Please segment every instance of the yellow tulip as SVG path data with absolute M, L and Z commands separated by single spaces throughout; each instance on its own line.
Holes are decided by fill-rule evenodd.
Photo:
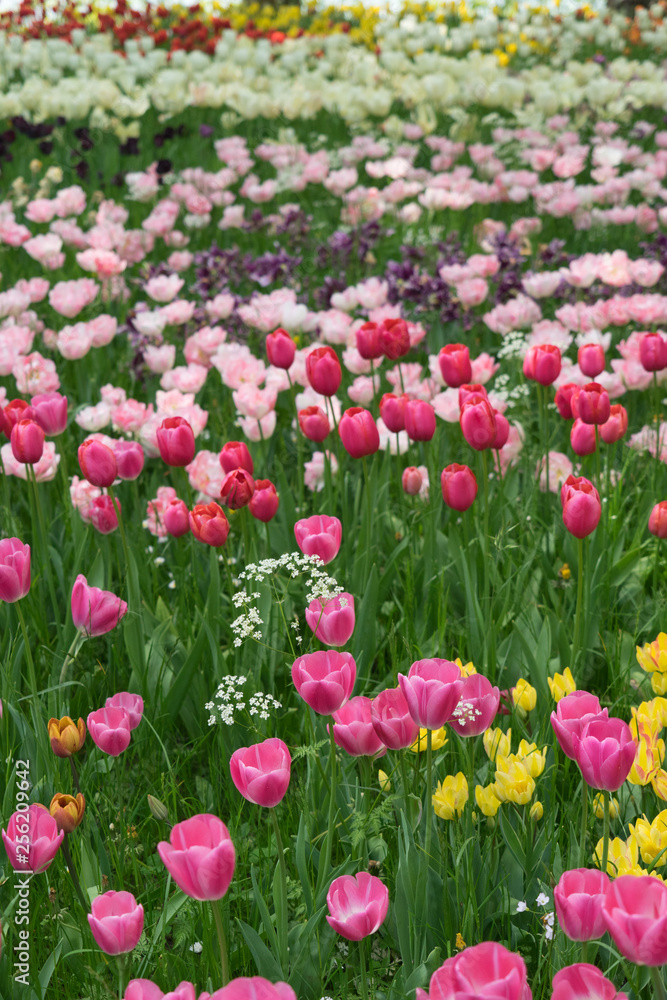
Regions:
M 540 801 L 536 801 L 531 807 L 530 811 L 529 816 L 531 820 L 536 822 L 542 819 L 543 815 L 543 806 Z
M 555 701 L 559 702 L 561 698 L 577 690 L 576 683 L 569 667 L 567 667 L 562 674 L 556 673 L 553 678 L 549 677 L 547 679 L 551 694 Z
M 667 810 L 662 810 L 650 824 L 645 816 L 638 818 L 635 824 L 630 824 L 629 828 L 638 843 L 642 859 L 646 864 L 652 864 L 667 846 Z M 661 867 L 667 864 L 667 854 L 662 854 L 655 865 Z
M 476 669 L 471 661 L 465 664 L 462 663 L 461 659 L 457 657 L 453 662 L 460 668 L 461 674 L 463 678 L 470 676 L 477 673 Z
M 595 815 L 598 820 L 603 820 L 604 816 L 604 800 L 602 792 L 598 792 L 595 796 L 593 802 L 593 808 Z M 610 806 L 609 811 L 610 815 L 610 819 L 618 819 L 619 815 L 619 807 L 618 800 L 611 795 L 609 800 Z
M 652 673 L 657 671 L 664 674 L 667 670 L 667 634 L 662 631 L 652 643 L 647 643 L 642 647 L 636 646 L 636 657 L 639 664 L 644 671 Z
M 523 764 L 532 778 L 535 778 L 541 775 L 545 767 L 547 747 L 546 746 L 540 751 L 535 743 L 528 743 L 525 739 L 520 742 L 517 752 L 513 757 Z
M 483 745 L 488 757 L 491 761 L 495 761 L 497 755 L 505 757 L 509 756 L 511 749 L 511 728 L 505 735 L 500 728 L 486 730 L 483 735 Z
M 532 711 L 536 707 L 537 694 L 536 690 L 527 680 L 520 678 L 517 683 L 511 691 L 512 699 L 515 706 L 522 709 L 526 712 Z
M 468 784 L 465 776 L 461 771 L 455 775 L 446 777 L 443 782 L 438 782 L 436 791 L 432 796 L 432 802 L 435 813 L 439 818 L 450 820 L 460 816 L 469 798 Z
M 448 741 L 444 727 L 437 730 L 432 730 L 432 750 L 437 750 L 444 746 Z M 420 737 L 410 746 L 410 750 L 414 752 L 425 752 L 427 748 L 427 729 L 420 729 Z
M 501 801 L 497 798 L 493 785 L 485 787 L 478 785 L 475 788 L 475 800 L 482 814 L 488 817 L 495 817 L 501 805 Z
M 381 790 L 384 792 L 389 792 L 391 789 L 391 784 L 390 780 L 388 776 L 381 768 L 378 772 L 378 778 Z
M 638 843 L 636 838 L 632 835 L 625 841 L 618 837 L 609 841 L 607 872 L 611 877 L 616 877 L 630 873 L 638 864 Z M 593 859 L 597 866 L 601 867 L 603 848 L 603 839 L 601 838 L 596 846 Z
M 496 760 L 496 766 L 494 792 L 501 802 L 508 801 L 521 805 L 528 804 L 535 790 L 535 783 L 524 764 L 515 759 L 498 756 Z

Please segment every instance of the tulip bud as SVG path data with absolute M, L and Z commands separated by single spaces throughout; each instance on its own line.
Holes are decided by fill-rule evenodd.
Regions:
M 577 483 L 576 488 L 572 486 L 563 499 L 563 489 L 561 495 L 563 506 L 563 522 L 568 531 L 581 540 L 594 531 L 599 522 L 601 514 L 601 505 L 598 492 L 590 482 L 581 477 Z M 569 476 L 567 480 L 575 478 Z
M 586 377 L 594 379 L 605 369 L 605 354 L 604 349 L 600 344 L 590 343 L 581 346 L 578 351 L 578 360 L 579 368 Z
M 232 441 L 226 443 L 219 454 L 219 461 L 222 469 L 225 473 L 229 473 L 239 468 L 245 469 L 252 476 L 254 469 L 253 461 L 245 442 Z
M 454 463 L 445 468 L 441 475 L 441 485 L 444 503 L 450 508 L 461 512 L 467 510 L 473 503 L 477 494 L 478 487 L 475 475 L 468 466 Z
M 168 823 L 169 819 L 169 815 L 167 807 L 165 804 L 150 794 L 147 794 L 147 797 L 149 809 L 154 818 L 160 822 Z
M 49 809 L 51 816 L 55 819 L 58 830 L 69 834 L 81 824 L 85 810 L 85 799 L 80 792 L 74 797 L 68 794 L 58 793 L 52 797 Z
M 334 396 L 340 385 L 342 378 L 342 369 L 336 353 L 330 345 L 314 349 L 306 358 L 306 373 L 310 384 L 317 393 L 329 397 Z
M 251 475 L 244 469 L 238 468 L 227 475 L 222 484 L 220 496 L 226 506 L 233 510 L 241 509 L 248 504 L 255 490 L 255 483 Z
M 279 498 L 274 484 L 269 480 L 255 480 L 255 491 L 249 501 L 249 509 L 252 516 L 262 522 L 267 523 L 274 517 L 278 509 L 279 503 Z
M 169 535 L 177 538 L 182 536 L 190 531 L 189 512 L 187 505 L 183 500 L 177 498 L 169 502 L 164 511 L 163 518 L 165 528 Z
M 374 322 L 366 322 L 356 332 L 356 343 L 357 349 L 362 358 L 369 360 L 376 359 L 382 357 L 384 353 L 380 338 L 380 325 Z
M 48 721 L 48 734 L 53 752 L 57 756 L 61 758 L 70 757 L 81 749 L 85 741 L 86 733 L 85 721 L 81 717 L 76 724 L 70 717 L 66 716 L 58 720 L 53 718 Z
M 498 451 L 502 449 L 507 442 L 510 431 L 510 426 L 508 421 L 504 415 L 495 410 L 494 413 L 496 424 L 496 434 L 492 446 L 493 449 Z
M 409 352 L 410 348 L 410 340 L 408 326 L 404 319 L 397 318 L 395 319 L 387 319 L 382 322 L 380 326 L 380 343 L 382 351 L 387 358 L 391 360 L 396 360 Z
M 21 399 L 14 399 L 7 404 L 4 408 L 3 413 L 6 426 L 6 436 L 10 438 L 12 427 L 21 420 L 34 419 L 34 411 L 28 403 Z
M 88 515 L 91 523 L 102 534 L 109 534 L 118 528 L 118 517 L 117 512 L 111 497 L 105 494 L 101 496 L 94 498 L 90 506 Z M 121 509 L 120 501 L 116 499 L 116 502 L 119 512 Z
M 227 539 L 230 527 L 229 522 L 224 512 L 218 504 L 212 502 L 206 505 L 200 504 L 195 506 L 189 515 L 191 531 L 197 540 L 213 547 L 219 547 L 224 545 Z
M 572 409 L 571 401 L 574 394 L 578 392 L 579 386 L 574 383 L 567 383 L 559 387 L 555 395 L 555 402 L 560 414 L 563 419 L 572 419 L 574 415 Z
M 410 495 L 418 495 L 422 486 L 423 478 L 421 473 L 418 468 L 412 466 L 404 469 L 402 476 L 402 485 L 404 492 Z
M 279 328 L 266 337 L 266 346 L 267 354 L 270 364 L 278 368 L 286 370 L 290 368 L 294 361 L 296 350 L 296 345 L 286 330 Z
M 379 404 L 380 416 L 388 430 L 392 433 L 398 433 L 405 429 L 405 407 L 409 397 L 405 394 L 397 396 L 392 393 L 386 393 L 382 397 Z
M 468 382 L 472 375 L 472 370 L 468 346 L 460 344 L 450 344 L 441 348 L 438 357 L 439 365 L 443 380 L 449 387 L 458 388 Z
M 667 501 L 662 501 L 654 506 L 649 517 L 648 527 L 650 532 L 655 536 L 662 539 L 667 538 Z
M 181 417 L 169 417 L 164 419 L 156 433 L 157 443 L 162 459 L 166 464 L 172 467 L 184 467 L 193 461 L 195 453 L 195 440 L 192 428 L 188 421 Z
M 320 406 L 311 406 L 298 411 L 298 418 L 300 428 L 305 437 L 314 442 L 320 443 L 327 437 L 330 431 L 330 426 L 328 416 Z
M 577 418 L 573 423 L 570 434 L 571 444 L 576 455 L 583 456 L 596 452 L 596 442 L 594 425 L 585 423 L 581 419 Z
M 84 477 L 91 485 L 99 487 L 110 487 L 117 477 L 117 465 L 115 456 L 112 450 L 102 443 L 94 439 L 88 439 L 78 448 L 78 461 Z
M 43 453 L 45 436 L 43 429 L 33 420 L 22 419 L 13 426 L 10 437 L 12 453 L 17 462 L 33 465 L 40 461 Z
M 485 387 L 480 384 L 464 384 L 459 387 L 458 400 L 460 410 L 464 404 L 470 400 L 477 402 L 479 400 L 475 397 L 480 397 L 487 400 L 488 396 Z

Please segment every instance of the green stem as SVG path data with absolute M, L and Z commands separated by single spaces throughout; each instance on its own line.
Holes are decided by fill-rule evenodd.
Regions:
M 26 467 L 26 473 L 31 485 L 34 497 L 37 515 L 42 553 L 42 559 L 46 564 L 46 574 L 49 593 L 53 608 L 53 612 L 57 626 L 60 624 L 59 605 L 57 600 L 53 577 L 52 565 L 48 549 L 48 539 L 40 497 L 33 465 L 28 464 Z
M 126 570 L 126 574 L 129 570 L 129 566 L 130 562 L 128 549 L 121 512 L 120 506 L 115 496 L 112 486 L 107 487 L 108 494 L 112 501 L 113 506 L 116 512 L 121 539 L 122 546 L 125 558 Z
M 601 870 L 606 873 L 607 869 L 608 854 L 609 848 L 610 824 L 610 793 L 605 789 L 603 792 L 604 810 L 603 819 L 603 848 Z
M 117 957 L 118 977 L 119 987 L 119 1000 L 123 1000 L 125 980 L 126 960 L 126 954 L 119 954 Z
M 366 456 L 363 456 L 364 489 L 366 494 L 367 526 L 366 535 L 366 571 L 364 579 L 364 587 L 371 570 L 372 536 L 372 526 L 373 522 L 372 513 L 372 498 L 371 487 L 369 479 Z
M 290 394 L 294 408 L 296 421 L 297 464 L 298 476 L 298 485 L 299 509 L 302 517 L 303 515 L 304 491 L 305 486 L 303 475 L 303 448 L 302 433 L 300 427 L 298 415 L 298 409 L 296 401 L 296 389 L 287 370 L 287 376 L 290 388 Z M 325 450 L 325 466 L 327 460 Z
M 77 792 L 81 793 L 81 788 L 78 773 L 73 754 L 69 758 L 72 775 L 73 783 L 77 791 Z
M 582 963 L 587 963 L 588 957 L 588 941 L 584 940 L 582 943 L 581 959 Z
M 578 566 L 577 597 L 574 638 L 572 650 L 572 656 L 571 669 L 574 670 L 579 651 L 581 617 L 582 613 L 583 595 L 584 565 L 584 554 L 583 539 L 578 539 Z
M 89 906 L 83 893 L 73 861 L 69 846 L 69 835 L 66 833 L 61 844 L 61 849 L 74 887 L 79 900 L 85 912 L 89 912 Z M 122 993 L 119 995 L 122 997 Z
M 426 821 L 425 840 L 426 870 L 428 870 L 428 866 L 430 854 L 432 831 L 433 806 L 432 801 L 432 730 L 427 728 L 427 773 L 426 782 L 427 786 L 426 793 Z
M 359 947 L 361 974 L 361 996 L 362 1000 L 371 1000 L 371 994 L 369 991 L 367 976 L 366 957 L 366 939 L 361 939 L 359 942 Z
M 659 967 L 654 966 L 650 968 L 650 972 L 656 1000 L 666 1000 L 667 996 L 664 985 L 661 972 Z
M 586 867 L 585 862 L 586 857 L 585 850 L 587 828 L 588 812 L 588 802 L 589 798 L 588 791 L 588 785 L 582 779 L 582 791 L 583 803 L 581 817 L 580 850 L 579 857 L 579 867 Z
M 409 785 L 404 750 L 398 751 L 402 787 L 404 798 L 405 815 L 408 823 L 410 822 L 409 789 Z
M 332 715 L 329 721 L 330 751 L 331 785 L 330 789 L 329 804 L 328 825 L 323 851 L 324 858 L 320 853 L 320 866 L 318 870 L 317 889 L 317 895 L 323 887 L 329 873 L 331 865 L 332 847 L 335 816 L 336 782 L 336 745 L 334 737 L 334 720 Z
M 280 959 L 283 974 L 287 979 L 288 973 L 288 911 L 287 888 L 287 873 L 282 840 L 278 821 L 275 809 L 270 807 L 269 813 L 276 841 L 276 846 L 280 871 L 280 891 L 282 918 L 279 922 L 277 913 L 277 932 L 279 945 Z
M 227 946 L 223 925 L 221 909 L 219 900 L 212 900 L 211 903 L 218 940 L 221 962 L 222 984 L 224 988 L 230 982 Z
M 63 685 L 65 682 L 67 673 L 67 669 L 69 665 L 76 657 L 81 644 L 86 637 L 80 632 L 78 630 L 73 641 L 69 648 L 63 663 L 59 679 L 59 685 Z
M 36 712 L 39 712 L 39 707 L 35 667 L 31 651 L 25 620 L 19 600 L 15 604 L 18 617 L 24 640 L 25 653 L 28 666 L 29 683 L 35 707 Z
M 659 567 L 660 545 L 661 539 L 656 536 L 655 543 L 655 554 L 653 572 L 653 594 L 656 598 L 658 589 L 658 573 Z

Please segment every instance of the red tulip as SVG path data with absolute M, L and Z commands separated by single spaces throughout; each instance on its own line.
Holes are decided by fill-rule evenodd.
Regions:
M 496 424 L 496 434 L 492 446 L 493 449 L 498 451 L 502 449 L 507 442 L 510 431 L 510 426 L 508 421 L 504 415 L 495 410 L 494 413 Z
M 380 340 L 380 325 L 374 322 L 366 322 L 356 332 L 356 343 L 357 349 L 362 358 L 369 360 L 376 359 L 382 357 L 384 353 Z
M 410 349 L 410 338 L 407 323 L 402 319 L 385 319 L 380 326 L 380 343 L 383 353 L 388 359 L 395 360 L 407 354 Z
M 610 400 L 607 392 L 599 383 L 591 382 L 582 387 L 577 397 L 578 416 L 584 423 L 589 425 L 604 424 L 609 419 L 610 411 Z
M 237 468 L 226 476 L 222 484 L 220 496 L 225 506 L 233 510 L 237 510 L 247 506 L 255 490 L 255 482 L 251 475 L 243 468 Z
M 405 429 L 405 406 L 409 399 L 405 393 L 398 396 L 392 393 L 387 393 L 382 396 L 379 405 L 380 415 L 388 430 L 392 433 L 398 433 Z
M 229 522 L 224 512 L 218 504 L 212 502 L 208 504 L 197 504 L 190 513 L 189 518 L 191 531 L 197 540 L 213 547 L 220 547 L 225 544 L 230 530 Z
M 229 473 L 239 468 L 245 469 L 252 477 L 254 470 L 254 466 L 252 458 L 245 442 L 231 441 L 225 444 L 219 454 L 219 461 L 222 469 L 225 473 Z
M 166 417 L 156 432 L 157 442 L 161 457 L 166 464 L 172 467 L 184 467 L 193 461 L 195 453 L 195 440 L 192 428 L 188 421 L 181 417 Z
M 557 389 L 555 396 L 555 403 L 560 414 L 563 419 L 572 419 L 574 415 L 572 409 L 572 398 L 579 390 L 579 386 L 574 383 L 565 383 Z
M 317 393 L 329 397 L 334 396 L 340 385 L 342 378 L 342 369 L 336 353 L 330 345 L 314 349 L 306 358 L 306 373 L 310 384 Z
M 460 425 L 466 442 L 476 450 L 481 451 L 492 447 L 496 436 L 496 422 L 494 412 L 487 400 L 483 399 L 478 402 L 468 401 L 463 404 L 460 415 Z
M 484 399 L 488 399 L 488 395 L 484 386 L 480 384 L 464 384 L 459 387 L 458 398 L 459 408 L 462 409 L 464 404 L 470 400 L 477 402 L 477 397 Z
M 255 491 L 250 499 L 248 506 L 252 516 L 262 522 L 267 523 L 274 517 L 277 512 L 279 504 L 279 498 L 274 484 L 269 480 L 255 480 Z
M 436 428 L 435 412 L 431 404 L 422 400 L 408 400 L 405 405 L 405 429 L 411 441 L 429 441 L 433 438 Z
M 25 464 L 34 465 L 41 459 L 44 449 L 45 434 L 42 428 L 34 420 L 22 419 L 13 426 L 10 437 L 12 453 L 17 462 Z
M 459 511 L 465 511 L 470 507 L 476 498 L 478 487 L 475 475 L 468 466 L 454 463 L 445 468 L 441 475 L 441 485 L 444 503 L 450 508 Z
M 655 536 L 662 539 L 667 538 L 667 501 L 662 501 L 654 506 L 649 517 L 648 527 L 650 532 Z
M 529 348 L 525 356 L 523 364 L 523 371 L 526 378 L 533 380 L 544 386 L 551 385 L 561 372 L 561 353 L 558 347 L 546 343 L 546 345 L 537 345 Z
M 472 376 L 472 370 L 468 346 L 461 344 L 449 344 L 441 348 L 438 357 L 439 365 L 443 380 L 449 387 L 458 388 L 469 381 Z

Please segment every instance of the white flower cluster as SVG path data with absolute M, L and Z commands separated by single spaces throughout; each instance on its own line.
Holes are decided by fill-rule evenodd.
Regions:
M 548 911 L 540 918 L 545 930 L 545 939 L 550 942 L 553 939 L 555 915 L 553 911 Z M 545 907 L 550 903 L 550 897 L 542 891 L 536 898 L 535 902 L 537 906 Z M 518 901 L 516 907 L 516 914 L 527 912 L 528 908 L 526 901 Z
M 248 705 L 248 711 L 251 716 L 259 715 L 260 719 L 265 720 L 269 718 L 271 709 L 277 709 L 282 707 L 282 703 L 278 701 L 270 694 L 258 693 L 250 697 Z
M 473 703 L 468 701 L 460 701 L 453 713 L 453 717 L 456 718 L 460 725 L 464 726 L 468 722 L 474 722 L 476 718 L 482 714 L 480 710 L 474 707 Z
M 510 358 L 519 358 L 524 356 L 526 351 L 526 342 L 524 334 L 520 331 L 512 331 L 507 333 L 503 339 L 502 343 L 496 353 L 497 359 Z M 499 388 L 499 383 L 502 377 L 497 377 L 495 383 L 495 387 Z
M 211 713 L 208 722 L 209 727 L 219 721 L 227 725 L 232 725 L 234 721 L 234 712 L 245 709 L 244 695 L 241 689 L 247 681 L 247 677 L 243 675 L 239 676 L 229 675 L 224 678 L 218 687 L 214 696 L 214 700 L 205 704 L 204 708 Z

